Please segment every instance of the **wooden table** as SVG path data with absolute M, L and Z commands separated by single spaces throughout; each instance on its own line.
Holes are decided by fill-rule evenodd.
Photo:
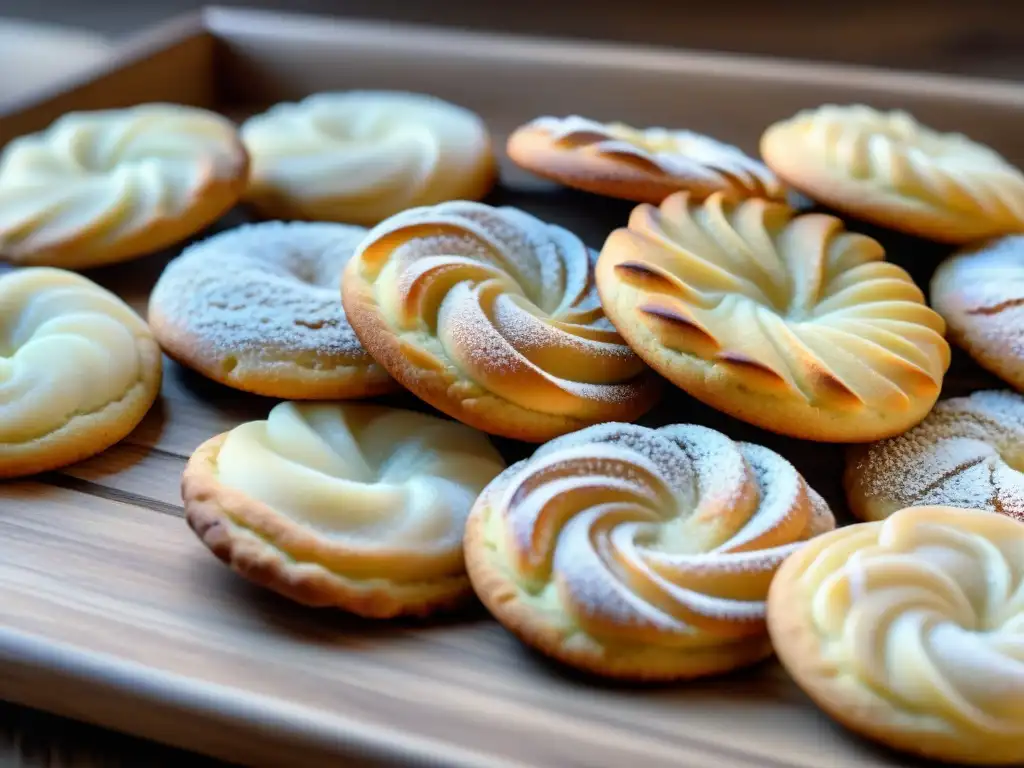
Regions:
M 586 37 L 836 61 L 1009 78 L 1024 78 L 1024 51 L 1018 43 L 1024 30 L 1024 17 L 1005 13 L 1005 3 L 979 0 L 967 4 L 945 0 L 904 4 L 873 0 L 809 12 L 806 4 L 743 2 L 724 4 L 689 4 L 667 11 L 661 2 L 591 2 L 520 0 L 514 4 L 479 3 L 474 0 L 435 0 L 429 4 L 407 0 L 347 0 L 342 6 L 349 15 L 500 29 L 510 31 Z M 197 768 L 223 764 L 140 740 L 0 702 L 0 766 L 87 768 L 146 765 L 151 768 L 185 764 Z M 103 1 L 55 0 L 33 4 L 0 0 L 0 13 L 74 25 L 119 36 L 168 16 L 202 5 L 192 0 L 155 0 L 130 6 Z M 250 0 L 231 4 L 265 7 L 287 6 L 292 11 L 336 12 L 340 4 L 333 0 L 294 0 L 290 3 Z

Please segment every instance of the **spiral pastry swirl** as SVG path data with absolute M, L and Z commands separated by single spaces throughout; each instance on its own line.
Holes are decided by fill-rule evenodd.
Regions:
M 640 129 L 620 123 L 601 123 L 572 114 L 567 117 L 540 117 L 517 129 L 508 140 L 508 153 L 514 161 L 533 172 L 581 189 L 642 202 L 658 203 L 673 191 L 686 190 L 696 197 L 705 197 L 717 191 L 727 192 L 733 196 L 784 199 L 785 191 L 773 172 L 738 148 L 691 131 L 655 127 Z
M 30 474 L 59 467 L 98 453 L 124 437 L 141 421 L 157 395 L 161 379 L 161 353 L 145 322 L 120 299 L 86 278 L 63 270 L 39 267 L 16 270 L 0 278 L 0 464 L 0 477 Z
M 0 159 L 0 256 L 15 262 L 78 269 L 119 262 L 159 250 L 187 238 L 216 220 L 239 200 L 248 179 L 248 158 L 232 122 L 212 112 L 172 104 L 148 104 L 122 110 L 70 113 L 58 119 L 45 131 L 15 139 L 7 145 Z
M 269 218 L 324 220 L 371 226 L 404 209 L 456 199 L 476 200 L 484 196 L 493 184 L 496 173 L 490 136 L 482 120 L 472 112 L 437 98 L 421 94 L 384 91 L 320 92 L 295 103 L 281 103 L 245 122 L 240 131 L 253 163 L 252 180 L 246 198 Z
M 865 441 L 900 433 L 924 418 L 938 396 L 951 357 L 942 318 L 924 304 L 923 294 L 903 269 L 885 261 L 881 246 L 870 238 L 845 231 L 839 218 L 818 214 L 797 215 L 788 206 L 756 199 L 735 202 L 717 194 L 698 204 L 685 193 L 677 193 L 657 208 L 644 204 L 635 209 L 626 228 L 613 232 L 606 242 L 595 273 L 605 312 L 632 347 L 653 368 L 693 395 L 723 412 L 776 432 L 823 441 Z
M 963 243 L 986 237 L 1024 231 L 1024 174 L 993 150 L 958 133 L 942 133 L 929 128 L 902 111 L 883 112 L 861 105 L 843 106 L 827 105 L 811 110 L 805 110 L 770 127 L 762 137 L 761 152 L 767 164 L 791 186 L 840 211 L 889 227 L 941 241 Z
M 593 423 L 615 419 L 632 420 L 651 406 L 658 392 L 654 377 L 604 317 L 591 273 L 597 255 L 566 229 L 543 222 L 518 209 L 459 201 L 402 212 L 372 230 L 348 265 L 343 280 L 344 307 L 352 327 L 368 352 L 408 389 L 437 408 L 484 431 L 538 442 Z
M 1024 524 L 983 510 L 922 506 L 903 509 L 883 521 L 849 526 L 815 539 L 781 566 L 771 586 L 768 605 L 769 629 L 780 659 L 797 681 L 827 712 L 856 730 L 897 748 L 948 761 L 992 764 L 1019 763 L 1024 754 Z
M 368 405 L 284 402 L 274 407 L 266 420 L 246 423 L 205 443 L 191 458 L 182 481 L 188 523 L 212 551 L 241 574 L 305 604 L 338 606 L 367 615 L 423 614 L 461 601 L 471 594 L 463 563 L 462 542 L 465 520 L 478 493 L 506 466 L 486 437 L 458 423 L 415 412 Z
M 760 660 L 771 653 L 764 623 L 767 587 L 780 562 L 810 538 L 835 526 L 829 507 L 785 459 L 764 447 L 734 441 L 708 428 L 690 425 L 653 429 L 631 424 L 604 424 L 549 441 L 529 459 L 512 466 L 490 484 L 477 501 L 467 526 L 466 562 L 476 592 L 496 617 L 523 640 L 570 664 L 615 677 L 665 679 L 712 674 Z

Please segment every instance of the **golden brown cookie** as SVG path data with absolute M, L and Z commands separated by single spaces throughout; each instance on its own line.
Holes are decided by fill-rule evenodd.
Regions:
M 119 262 L 152 253 L 188 238 L 218 219 L 239 200 L 248 182 L 248 157 L 233 123 L 221 116 L 202 109 L 171 104 L 147 104 L 125 109 L 67 113 L 42 132 L 18 138 L 6 145 L 0 158 L 0 256 L 16 263 L 81 269 Z
M 766 163 L 787 185 L 842 213 L 889 228 L 947 243 L 965 243 L 985 237 L 1024 231 L 1024 175 L 993 150 L 960 134 L 936 132 L 902 111 L 879 111 L 863 105 L 840 106 L 828 105 L 796 114 L 769 127 L 761 138 L 761 153 Z
M 736 441 L 699 425 L 670 426 L 657 429 L 622 423 L 598 425 L 551 441 L 497 477 L 478 498 L 466 526 L 466 564 L 474 589 L 490 612 L 523 642 L 564 663 L 606 677 L 639 680 L 675 680 L 720 673 L 760 661 L 772 654 L 763 618 L 768 586 L 777 565 L 807 539 L 835 526 L 829 507 L 786 460 L 766 448 Z
M 161 353 L 145 322 L 118 297 L 83 276 L 60 269 L 37 267 L 9 271 L 0 278 L 0 342 L 4 351 L 0 363 L 0 478 L 23 476 L 59 468 L 98 454 L 127 436 L 145 416 L 159 393 L 162 373 Z
M 459 605 L 472 596 L 461 551 L 465 520 L 476 496 L 506 465 L 485 436 L 461 424 L 421 413 L 361 404 L 285 402 L 273 407 L 267 420 L 245 423 L 202 444 L 192 456 L 183 475 L 182 492 L 188 524 L 212 552 L 241 576 L 298 602 L 315 607 L 335 607 L 373 618 L 428 614 Z
M 627 345 L 603 315 L 591 273 L 597 255 L 572 233 L 513 208 L 458 201 L 404 212 L 373 228 L 347 267 L 343 280 L 344 307 L 354 330 L 367 350 L 401 384 L 434 407 L 482 431 L 538 442 L 597 422 L 635 419 L 653 405 L 659 392 L 657 379 Z
M 657 208 L 645 204 L 634 209 L 627 227 L 611 233 L 601 253 L 595 274 L 605 312 L 632 348 L 654 369 L 698 399 L 730 415 L 775 432 L 816 441 L 863 442 L 901 433 L 923 419 L 936 401 L 951 357 L 941 317 L 925 305 L 922 293 L 903 269 L 885 261 L 882 247 L 869 237 L 845 231 L 840 219 L 820 214 L 799 215 L 786 205 L 755 199 L 734 202 L 717 194 L 700 203 L 678 192 Z
M 900 510 L 884 521 L 847 526 L 813 539 L 787 558 L 773 578 L 768 598 L 768 626 L 777 655 L 796 683 L 828 714 L 854 732 L 896 749 L 935 760 L 982 765 L 1016 765 L 1024 762 L 1024 568 L 1024 524 L 986 511 L 929 506 Z
M 982 509 L 1004 514 L 1024 522 L 1024 428 L 1024 397 L 1011 391 L 980 391 L 967 396 L 940 401 L 922 422 L 904 434 L 875 443 L 849 447 L 844 478 L 847 496 L 852 512 L 863 520 L 880 520 L 907 506 L 941 506 Z
M 695 197 L 703 198 L 717 191 L 737 197 L 762 197 L 785 200 L 785 190 L 776 177 L 766 166 L 735 147 L 691 131 L 654 128 L 639 129 L 619 123 L 601 123 L 575 115 L 566 117 L 541 117 L 518 128 L 508 139 L 507 152 L 512 160 L 529 171 L 572 187 L 607 196 L 657 204 L 674 191 L 687 190 Z
M 367 231 L 360 227 L 329 223 L 269 222 L 235 228 L 190 246 L 166 268 L 151 293 L 148 318 L 161 345 L 170 357 L 214 380 L 237 389 L 283 399 L 341 399 L 366 397 L 398 389 L 396 384 L 362 347 L 352 330 L 341 304 L 340 280 L 343 269 Z

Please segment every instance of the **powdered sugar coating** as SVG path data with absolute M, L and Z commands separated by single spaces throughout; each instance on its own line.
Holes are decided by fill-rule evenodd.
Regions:
M 703 648 L 763 634 L 767 585 L 780 562 L 810 537 L 834 527 L 834 519 L 826 503 L 785 459 L 764 447 L 735 442 L 719 432 L 692 424 L 652 429 L 634 424 L 610 423 L 584 429 L 553 440 L 496 479 L 476 504 L 486 519 L 486 535 L 506 573 L 525 598 L 542 594 L 579 629 L 601 645 L 640 642 L 670 647 Z
M 1011 391 L 980 391 L 966 397 L 954 398 L 939 402 L 924 421 L 903 435 L 851 450 L 847 463 L 846 480 L 851 506 L 860 517 L 873 520 L 883 519 L 906 506 L 943 506 L 994 511 L 1024 522 L 1024 475 L 1018 469 L 1024 460 L 1024 397 Z

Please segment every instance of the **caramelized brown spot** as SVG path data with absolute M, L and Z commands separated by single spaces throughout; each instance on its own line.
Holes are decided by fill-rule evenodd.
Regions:
M 762 378 L 772 385 L 786 385 L 786 380 L 776 371 L 764 363 L 741 353 L 725 351 L 715 357 L 718 361 L 743 370 L 744 374 Z
M 719 348 L 718 341 L 702 326 L 671 303 L 651 301 L 641 306 L 637 309 L 649 319 L 648 326 L 654 331 L 665 346 L 675 350 L 698 355 L 706 358 L 715 354 Z
M 825 396 L 839 401 L 844 407 L 857 407 L 863 405 L 862 399 L 841 380 L 829 371 L 819 368 L 813 368 L 812 373 L 815 390 L 823 390 Z
M 673 281 L 659 269 L 637 261 L 624 261 L 614 267 L 616 272 L 622 280 L 636 287 L 652 290 L 663 291 L 676 289 Z

